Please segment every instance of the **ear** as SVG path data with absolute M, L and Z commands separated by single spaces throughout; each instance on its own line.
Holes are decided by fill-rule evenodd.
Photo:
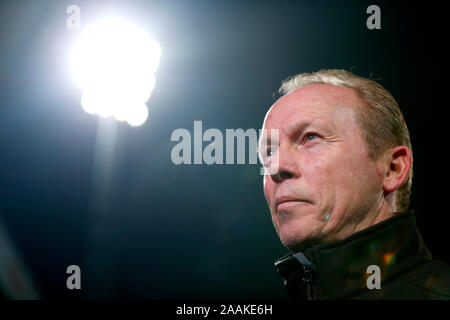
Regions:
M 383 188 L 385 192 L 390 193 L 394 191 L 400 187 L 406 180 L 410 172 L 412 163 L 412 155 L 411 151 L 408 147 L 404 146 L 397 146 L 386 151 L 386 157 L 387 171 L 383 183 Z

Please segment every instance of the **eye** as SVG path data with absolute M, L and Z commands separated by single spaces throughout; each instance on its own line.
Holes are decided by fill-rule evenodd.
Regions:
M 272 157 L 276 154 L 276 150 L 275 150 L 268 148 L 261 157 L 262 163 L 263 165 L 267 165 L 272 161 Z
M 305 136 L 305 140 L 308 141 L 315 139 L 315 138 L 320 137 L 317 134 L 313 133 L 307 133 Z
M 268 158 L 272 157 L 277 152 L 278 148 L 278 146 L 276 145 L 269 145 L 266 147 L 265 156 Z

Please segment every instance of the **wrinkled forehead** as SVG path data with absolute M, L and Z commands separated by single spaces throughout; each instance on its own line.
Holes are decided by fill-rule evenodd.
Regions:
M 271 106 L 265 117 L 263 124 L 263 129 L 280 129 L 295 120 L 304 119 L 316 120 L 333 123 L 352 120 L 354 119 L 355 113 L 362 103 L 355 90 L 346 87 L 322 84 L 312 84 L 297 89 L 289 94 L 282 97 Z

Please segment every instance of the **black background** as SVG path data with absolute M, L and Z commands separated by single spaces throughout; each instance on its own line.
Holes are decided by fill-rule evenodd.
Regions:
M 281 280 L 272 265 L 275 260 L 286 253 L 273 228 L 263 194 L 259 165 L 174 165 L 170 159 L 172 131 L 179 127 L 193 131 L 193 120 L 203 120 L 203 129 L 260 128 L 266 111 L 275 100 L 282 80 L 291 75 L 328 68 L 341 68 L 378 81 L 395 96 L 405 116 L 412 138 L 414 158 L 414 181 L 411 207 L 416 211 L 419 229 L 434 256 L 449 264 L 447 192 L 448 177 L 447 64 L 446 43 L 448 39 L 443 7 L 434 2 L 299 1 L 46 1 L 2 1 L 0 16 L 0 215 L 32 275 L 42 297 L 159 299 L 172 298 L 228 299 L 255 298 L 286 298 Z M 72 4 L 80 6 L 82 24 L 112 12 L 128 17 L 149 30 L 162 47 L 162 56 L 156 76 L 156 86 L 148 105 L 150 112 L 148 121 L 138 129 L 119 123 L 113 181 L 99 246 L 88 241 L 92 224 L 92 168 L 98 119 L 80 109 L 80 92 L 68 74 L 66 53 L 78 31 L 66 29 L 66 8 Z M 82 291 L 71 291 L 66 288 L 66 267 L 73 263 L 82 268 Z M 381 30 L 368 30 L 366 8 L 373 3 L 381 7 Z M 95 267 L 88 264 L 87 257 L 95 254 Z

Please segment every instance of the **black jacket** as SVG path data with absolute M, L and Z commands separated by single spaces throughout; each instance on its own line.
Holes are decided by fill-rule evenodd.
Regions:
M 414 212 L 410 211 L 395 216 L 354 234 L 344 240 L 317 245 L 295 255 L 292 253 L 278 260 L 275 264 L 278 271 L 284 278 L 284 282 L 290 296 L 295 299 L 413 299 L 419 300 L 438 299 L 445 299 L 450 300 L 450 266 L 440 261 L 434 259 L 424 244 L 415 222 Z M 367 268 L 372 265 L 379 265 L 381 288 L 368 289 L 368 282 L 373 283 L 372 271 L 368 272 Z

